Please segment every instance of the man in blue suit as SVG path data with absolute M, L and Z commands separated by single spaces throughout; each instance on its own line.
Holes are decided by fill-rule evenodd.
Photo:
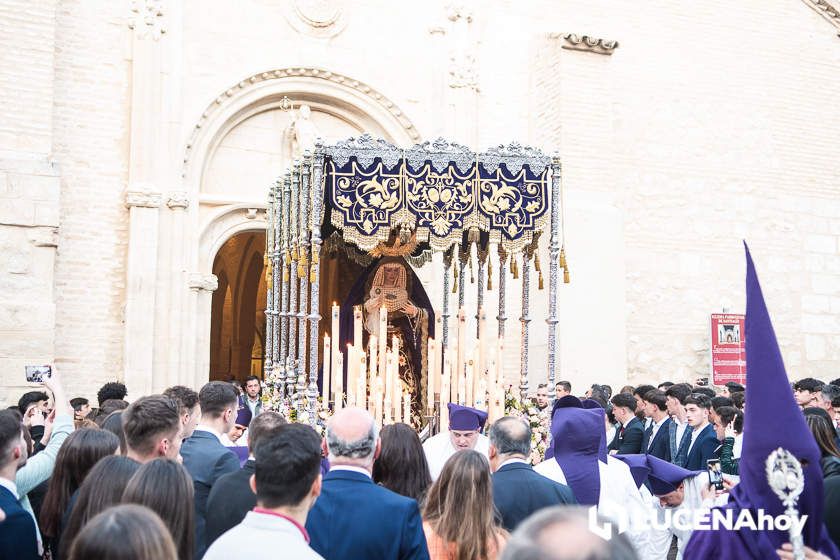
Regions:
M 311 538 L 310 547 L 327 560 L 427 560 L 429 556 L 418 506 L 415 500 L 401 496 L 373 483 L 371 476 L 373 464 L 380 452 L 380 441 L 374 420 L 367 411 L 357 408 L 346 408 L 339 411 L 328 421 L 323 450 L 329 455 L 330 471 L 324 476 L 321 493 L 307 519 L 306 529 Z
M 208 497 L 213 486 L 219 478 L 225 474 L 238 471 L 240 467 L 239 460 L 236 455 L 221 443 L 221 435 L 229 432 L 233 426 L 238 408 L 238 395 L 231 384 L 219 381 L 214 381 L 204 385 L 199 393 L 199 404 L 202 416 L 191 437 L 184 442 L 181 448 L 183 464 L 193 480 L 195 494 L 196 558 L 201 558 L 206 550 L 206 510 Z
M 558 483 L 535 472 L 528 461 L 531 444 L 531 430 L 529 425 L 519 418 L 511 417 L 504 417 L 494 423 L 489 432 L 490 443 L 489 454 L 491 469 L 495 472 L 492 476 L 494 505 L 501 516 L 503 528 L 512 532 L 519 524 L 533 513 L 544 508 L 562 504 L 577 504 L 572 490 L 566 485 Z
M 23 434 L 23 427 L 20 415 L 16 411 L 4 410 L 0 412 L 0 509 L 5 513 L 6 519 L 0 523 L 0 559 L 35 560 L 40 558 L 36 533 L 36 526 L 33 517 L 20 505 L 15 480 L 17 471 L 27 462 L 28 450 Z
M 685 399 L 686 419 L 692 430 L 691 435 L 691 441 L 688 452 L 685 468 L 689 470 L 705 470 L 709 459 L 715 458 L 715 450 L 720 445 L 713 427 L 708 420 L 711 401 L 707 396 L 700 394 L 693 394 Z
M 613 406 L 613 415 L 620 424 L 613 439 L 608 448 L 612 452 L 620 454 L 637 454 L 642 453 L 642 442 L 644 429 L 642 423 L 635 415 L 637 402 L 633 395 L 628 393 L 620 393 L 612 397 L 611 402 Z
M 642 444 L 642 452 L 656 457 L 665 461 L 671 462 L 671 453 L 669 440 L 671 420 L 667 410 L 667 401 L 665 393 L 659 390 L 649 390 L 643 397 L 646 417 L 651 419 L 650 425 L 645 429 Z

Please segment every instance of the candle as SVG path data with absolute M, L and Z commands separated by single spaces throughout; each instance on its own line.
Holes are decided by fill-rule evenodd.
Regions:
M 403 422 L 411 426 L 411 395 L 407 390 L 404 394 L 403 417 Z
M 383 407 L 382 400 L 383 396 L 382 385 L 383 385 L 381 376 L 376 378 L 375 388 L 373 392 L 374 418 L 378 425 L 382 425 Z
M 346 401 L 347 406 L 355 406 L 355 399 L 354 397 L 358 375 L 358 359 L 356 355 L 355 346 L 352 344 L 348 343 L 347 348 L 347 360 L 348 366 L 347 370 Z
M 335 390 L 334 394 L 335 410 L 340 410 L 343 406 L 343 382 L 344 360 L 344 355 L 336 348 L 336 354 L 338 354 L 337 368 L 337 372 L 334 377 L 335 385 L 334 383 Z
M 325 333 L 323 344 L 322 373 L 322 396 L 323 404 L 325 409 L 329 409 L 330 395 L 331 363 L 331 358 L 330 354 L 331 350 L 331 340 L 329 335 Z
M 495 410 L 498 404 L 497 400 L 498 386 L 496 370 L 496 358 L 495 347 L 491 346 L 488 350 L 488 359 L 487 390 L 489 394 L 489 398 L 488 405 Z M 501 416 L 500 415 L 493 417 L 497 419 Z
M 363 321 L 363 315 L 361 306 L 354 306 L 353 311 L 354 315 L 354 319 L 353 344 L 360 349 L 363 348 L 363 333 L 362 329 Z
M 439 413 L 440 423 L 440 431 L 445 432 L 448 428 L 448 403 L 450 399 L 450 380 L 449 371 L 451 368 L 448 354 L 445 354 L 443 358 L 443 366 L 445 373 L 442 377 L 441 382 Z
M 470 360 L 473 364 L 473 368 L 472 389 L 471 388 L 473 402 L 477 402 L 479 399 L 479 388 L 478 386 L 481 379 L 484 378 L 485 373 L 481 370 L 479 360 L 479 348 L 477 347 L 473 349 L 472 355 Z
M 443 320 L 442 315 L 439 310 L 435 310 L 435 325 L 436 345 L 436 359 L 433 365 L 434 377 L 434 392 L 439 394 L 442 390 L 442 386 L 443 376 L 448 375 L 447 371 L 443 369 L 443 356 L 445 349 L 442 344 L 443 334 Z
M 503 387 L 504 383 L 503 368 L 504 370 L 504 339 L 500 336 L 497 341 L 496 364 L 496 382 L 498 387 Z
M 452 352 L 447 350 L 446 354 L 450 359 L 448 360 L 449 366 L 444 373 L 444 375 L 449 377 L 450 394 L 447 401 L 458 403 L 459 378 L 456 365 L 457 357 L 457 348 Z
M 329 385 L 330 397 L 335 390 L 336 377 L 343 375 L 343 371 L 338 367 L 338 362 L 341 351 L 339 343 L 340 341 L 340 307 L 333 301 L 331 312 L 332 329 L 331 334 L 332 339 L 331 343 L 333 347 L 331 352 L 330 381 Z
M 474 363 L 471 358 L 467 363 L 466 367 L 465 382 L 465 393 L 464 398 L 466 406 L 475 407 L 475 393 L 473 384 L 474 368 Z
M 394 413 L 393 417 L 394 423 L 402 422 L 402 398 L 401 383 L 398 377 L 397 378 L 396 384 L 398 388 L 394 392 L 392 403 L 394 407 Z
M 380 306 L 379 313 L 378 332 L 374 334 L 378 335 L 378 360 L 379 358 L 378 368 L 380 375 L 384 375 L 386 368 L 387 327 L 387 310 L 384 306 Z
M 479 409 L 486 409 L 486 395 L 487 391 L 486 382 L 484 379 L 481 379 L 478 384 L 478 388 L 477 393 L 475 397 L 475 407 Z
M 377 355 L 378 345 L 378 337 L 374 335 L 369 336 L 368 348 L 370 355 L 368 363 L 369 367 L 369 383 L 372 388 L 374 381 L 378 374 L 378 359 Z
M 359 356 L 359 372 L 356 389 L 355 398 L 355 405 L 363 409 L 367 408 L 367 379 L 365 373 L 367 370 L 366 356 L 364 352 L 358 352 Z
M 394 372 L 394 365 L 393 356 L 389 353 L 387 357 L 386 370 L 384 405 L 384 423 L 391 423 L 392 417 L 392 397 L 394 389 L 393 387 L 395 379 Z
M 427 401 L 427 407 L 431 414 L 434 408 L 435 390 L 436 380 L 440 375 L 439 370 L 435 370 L 434 365 L 436 362 L 436 352 L 437 354 L 436 341 L 430 337 L 428 343 L 427 362 L 428 366 L 427 375 L 427 393 L 426 397 Z
M 478 311 L 478 335 L 477 356 L 476 362 L 478 377 L 484 377 L 486 370 L 486 340 L 487 336 L 486 321 L 486 316 L 483 306 Z
M 464 374 L 465 361 L 466 357 L 466 347 L 465 343 L 466 331 L 466 315 L 465 310 L 463 307 L 459 309 L 458 316 L 458 331 L 457 335 L 458 339 L 457 356 L 457 360 L 456 364 L 457 368 L 457 378 L 461 379 Z
M 385 376 L 384 383 L 385 383 L 383 399 L 390 404 L 391 400 L 391 396 L 393 393 L 393 375 L 392 358 L 390 353 L 386 353 L 386 365 L 384 371 Z M 386 418 L 391 413 L 388 409 L 385 412 Z

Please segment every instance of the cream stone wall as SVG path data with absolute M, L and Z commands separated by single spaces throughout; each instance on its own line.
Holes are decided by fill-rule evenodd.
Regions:
M 708 374 L 708 315 L 721 309 L 743 311 L 743 238 L 752 247 L 791 376 L 840 377 L 840 167 L 836 153 L 840 132 L 836 102 L 840 95 L 840 21 L 808 0 L 781 3 L 709 1 L 690 9 L 673 2 L 618 3 L 605 0 L 446 2 L 224 0 L 0 1 L 0 338 L 0 401 L 13 402 L 24 389 L 23 364 L 56 361 L 72 393 L 92 397 L 102 381 L 126 378 L 131 397 L 178 382 L 197 385 L 208 378 L 213 257 L 233 233 L 264 228 L 264 193 L 285 164 L 281 136 L 291 117 L 280 108 L 283 95 L 313 107 L 313 121 L 328 139 L 365 131 L 404 145 L 442 135 L 478 148 L 513 140 L 559 152 L 563 162 L 566 242 L 573 282 L 560 290 L 560 372 L 575 385 L 689 379 Z M 544 378 L 547 292 L 537 290 L 534 276 L 530 387 Z M 519 296 L 517 282 L 509 281 L 508 348 L 516 348 Z M 570 49 L 569 33 L 604 40 L 594 53 Z M 437 299 L 440 264 L 419 272 Z M 508 379 L 517 380 L 518 352 L 507 355 Z

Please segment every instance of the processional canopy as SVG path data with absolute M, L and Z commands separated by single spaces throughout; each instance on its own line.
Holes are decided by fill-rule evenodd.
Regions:
M 551 158 L 539 150 L 514 144 L 493 148 L 484 152 L 474 152 L 464 146 L 441 139 L 402 149 L 381 140 L 363 136 L 324 148 L 324 182 L 330 223 L 342 233 L 343 239 L 368 252 L 374 251 L 380 243 L 388 243 L 392 230 L 415 231 L 416 242 L 425 243 L 434 251 L 446 251 L 462 242 L 465 232 L 478 231 L 487 234 L 487 242 L 499 244 L 506 253 L 515 253 L 532 244 L 536 235 L 548 221 L 550 202 Z
M 421 384 L 427 391 L 417 396 L 433 417 L 436 409 L 444 426 L 446 402 L 503 410 L 502 341 L 505 334 L 506 261 L 516 280 L 521 266 L 520 396 L 526 398 L 528 379 L 531 265 L 539 275 L 539 289 L 544 287 L 537 246 L 545 225 L 550 224 L 547 365 L 548 381 L 553 384 L 556 360 L 557 293 L 561 268 L 564 282 L 569 282 L 563 242 L 560 161 L 538 150 L 515 143 L 478 152 L 443 139 L 402 148 L 364 134 L 329 146 L 317 141 L 314 153 L 306 153 L 275 184 L 269 195 L 269 223 L 266 252 L 267 306 L 265 380 L 279 404 L 309 415 L 309 423 L 316 424 L 316 411 L 344 404 L 379 402 L 386 420 L 394 405 L 395 418 L 399 418 L 401 389 L 395 381 L 393 399 L 372 387 L 370 380 L 380 381 L 385 367 L 386 338 L 380 336 L 378 352 L 363 343 L 361 306 L 353 314 L 353 341 L 347 349 L 330 347 L 331 337 L 324 336 L 323 352 L 319 341 L 320 257 L 332 247 L 342 245 L 357 263 L 366 265 L 380 257 L 385 276 L 389 257 L 401 257 L 416 267 L 430 260 L 432 252 L 443 252 L 443 287 L 440 305 L 438 340 L 430 339 L 423 349 Z M 478 265 L 476 335 L 466 340 L 464 270 L 468 263 L 472 272 L 472 245 L 476 245 Z M 495 245 L 499 255 L 497 333 L 494 338 L 486 322 L 485 289 L 491 290 L 490 245 Z M 379 321 L 387 320 L 389 312 L 404 307 L 405 288 L 389 294 L 384 280 L 377 300 L 381 299 Z M 457 344 L 448 336 L 452 308 L 457 309 Z M 333 340 L 338 341 L 339 310 L 334 303 L 331 316 Z M 457 305 L 450 304 L 449 280 L 457 297 Z M 397 360 L 399 345 L 395 342 L 387 351 Z M 408 393 L 403 413 L 412 407 Z M 369 380 L 364 375 L 366 359 L 370 368 Z

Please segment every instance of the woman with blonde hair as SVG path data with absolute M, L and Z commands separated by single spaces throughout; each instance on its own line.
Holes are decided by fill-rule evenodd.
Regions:
M 439 477 L 428 490 L 423 513 L 425 534 L 431 560 L 497 560 L 509 535 L 496 522 L 490 468 L 487 458 L 473 450 L 457 451 L 446 463 Z

